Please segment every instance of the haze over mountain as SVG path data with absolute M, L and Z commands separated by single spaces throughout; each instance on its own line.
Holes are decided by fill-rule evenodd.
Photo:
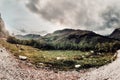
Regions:
M 18 39 L 25 40 L 29 40 L 34 39 L 35 40 L 40 38 L 42 36 L 35 34 L 28 34 L 26 35 L 16 35 L 14 36 Z

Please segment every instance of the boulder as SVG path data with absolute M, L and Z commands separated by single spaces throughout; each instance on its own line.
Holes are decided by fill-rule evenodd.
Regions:
M 80 68 L 82 66 L 78 64 L 79 65 L 75 65 L 75 68 Z
M 19 55 L 19 59 L 22 60 L 27 60 L 27 58 L 28 57 L 24 56 Z

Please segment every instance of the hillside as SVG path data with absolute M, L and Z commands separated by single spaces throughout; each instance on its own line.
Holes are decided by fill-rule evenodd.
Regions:
M 109 37 L 112 38 L 119 40 L 120 40 L 120 28 L 116 29 L 115 29 Z
M 25 40 L 35 39 L 34 40 L 41 38 L 41 36 L 36 34 L 29 34 L 25 35 L 16 35 L 14 36 L 18 39 Z
M 41 37 L 37 36 L 40 38 L 36 39 L 33 37 L 35 39 L 31 40 L 20 40 L 13 37 L 9 37 L 8 39 L 8 43 L 9 42 L 17 44 L 29 45 L 34 47 L 36 48 L 48 50 L 48 49 L 51 50 L 75 50 L 88 51 L 92 50 L 102 52 L 108 52 L 115 51 L 119 49 L 120 49 L 120 41 L 117 40 L 113 38 L 108 38 L 110 37 L 100 35 L 95 33 L 91 31 L 83 30 L 67 29 L 62 29 L 64 30 L 59 30 Z
M 65 30 L 60 30 L 53 32 L 55 33 L 49 34 L 44 37 L 46 41 L 58 43 L 56 42 L 70 42 L 79 44 L 79 43 L 83 42 L 87 43 L 91 43 L 94 44 L 92 43 L 102 42 L 100 43 L 105 42 L 113 41 L 113 40 L 107 37 L 103 36 L 102 36 L 91 31 L 81 30 L 67 29 L 63 29 Z
M 56 47 L 60 47 L 57 49 L 75 49 L 75 50 L 77 49 L 82 50 L 86 50 L 84 51 L 91 49 L 95 50 L 95 47 L 97 47 L 102 44 L 104 45 L 108 45 L 108 46 L 113 43 L 117 41 L 118 43 L 118 41 L 113 38 L 113 39 L 108 37 L 97 34 L 91 31 L 81 30 L 67 29 L 63 29 L 65 30 L 61 30 L 55 31 L 55 32 L 51 34 L 47 34 L 47 35 L 43 37 L 45 41 L 50 43 L 54 45 L 56 45 Z
M 2 37 L 7 37 L 9 34 L 7 30 L 5 29 L 5 25 L 3 19 L 1 17 L 1 13 L 0 16 L 0 37 L 4 38 Z

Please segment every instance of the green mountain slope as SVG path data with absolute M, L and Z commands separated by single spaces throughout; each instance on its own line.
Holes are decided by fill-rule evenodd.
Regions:
M 29 40 L 21 40 L 10 37 L 8 40 L 9 42 L 14 43 L 28 45 L 41 49 L 58 50 L 76 50 L 87 51 L 91 50 L 98 51 L 102 52 L 115 51 L 118 49 L 120 49 L 120 41 L 117 40 L 113 38 L 109 38 L 108 36 L 103 36 L 95 33 L 91 31 L 82 30 L 66 29 L 62 29 L 64 30 L 59 30 L 41 37 L 39 39 Z

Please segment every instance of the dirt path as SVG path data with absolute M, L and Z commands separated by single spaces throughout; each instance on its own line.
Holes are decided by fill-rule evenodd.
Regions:
M 83 77 L 78 80 L 120 80 L 120 50 L 117 51 L 118 55 L 116 60 L 110 64 L 104 66 L 94 70 L 94 71 L 89 72 L 84 74 L 85 75 L 81 76 Z
M 73 71 L 71 72 L 67 71 L 69 72 L 61 72 L 55 73 L 55 72 L 43 69 L 37 70 L 33 68 L 29 67 L 26 66 L 18 62 L 18 60 L 16 59 L 9 53 L 4 49 L 2 48 L 0 48 L 0 80 L 75 80 L 79 79 L 81 75 L 80 72 Z

